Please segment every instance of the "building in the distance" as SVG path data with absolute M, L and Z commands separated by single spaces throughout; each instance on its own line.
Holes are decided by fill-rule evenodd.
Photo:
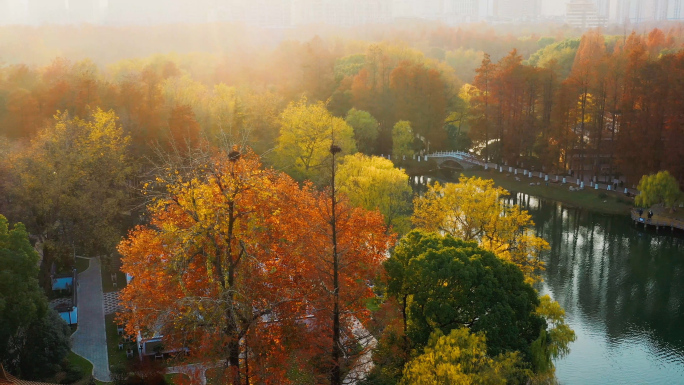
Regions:
M 646 22 L 664 20 L 680 20 L 684 19 L 684 0 L 611 0 L 615 3 L 613 8 L 615 12 L 615 22 L 620 23 L 626 23 L 637 24 L 642 22 Z
M 322 24 L 345 26 L 361 25 L 371 23 L 384 23 L 389 22 L 392 18 L 392 0 L 292 0 L 291 7 L 291 25 Z
M 494 0 L 493 5 L 492 14 L 493 18 L 499 21 L 522 21 L 535 20 L 541 16 L 541 0 Z
M 82 23 L 96 23 L 100 21 L 101 14 L 99 1 L 95 0 L 70 0 L 66 3 L 67 5 L 68 20 L 71 23 L 77 24 Z
M 11 23 L 11 13 L 9 0 L 0 0 L 0 25 L 4 24 L 8 24 Z
M 566 4 L 566 23 L 573 27 L 584 29 L 602 27 L 606 25 L 607 17 L 600 14 L 595 2 L 591 0 L 572 0 Z
M 443 21 L 448 24 L 455 24 L 463 22 L 475 22 L 479 20 L 479 12 L 480 2 L 477 0 L 444 0 L 444 12 Z
M 27 17 L 31 24 L 63 24 L 68 23 L 68 15 L 66 1 L 44 0 L 28 0 Z

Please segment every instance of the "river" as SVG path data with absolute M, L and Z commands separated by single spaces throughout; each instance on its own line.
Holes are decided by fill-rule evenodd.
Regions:
M 556 361 L 557 377 L 562 384 L 684 384 L 684 238 L 680 235 L 671 236 L 669 229 L 658 234 L 635 227 L 627 216 L 608 215 L 570 207 L 519 193 L 511 196 L 510 201 L 528 209 L 533 218 L 537 232 L 551 244 L 551 250 L 544 255 L 546 270 L 543 274 L 544 282 L 538 286 L 540 292 L 551 295 L 566 311 L 566 322 L 576 331 L 577 339 L 571 346 L 571 354 Z

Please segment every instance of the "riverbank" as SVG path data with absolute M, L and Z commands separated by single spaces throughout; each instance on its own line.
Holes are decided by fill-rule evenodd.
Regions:
M 513 192 L 518 192 L 533 195 L 542 198 L 561 202 L 576 207 L 609 214 L 629 215 L 630 211 L 633 206 L 633 199 L 626 196 L 621 192 L 601 190 L 596 190 L 588 188 L 578 191 L 569 191 L 569 184 L 551 183 L 546 184 L 538 178 L 529 178 L 518 175 L 518 180 L 512 175 L 507 177 L 505 173 L 501 173 L 491 170 L 466 170 L 461 173 L 468 177 L 476 176 L 485 179 L 492 179 L 496 185 Z M 535 183 L 534 187 L 529 183 Z M 536 185 L 537 181 L 541 184 Z

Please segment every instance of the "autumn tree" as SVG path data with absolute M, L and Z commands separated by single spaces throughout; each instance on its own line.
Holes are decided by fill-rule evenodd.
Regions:
M 394 126 L 392 130 L 392 154 L 397 162 L 398 161 L 402 160 L 406 157 L 412 157 L 415 153 L 413 148 L 414 138 L 414 134 L 410 122 L 406 121 L 399 121 Z
M 122 227 L 130 200 L 127 184 L 133 170 L 128 151 L 130 138 L 125 135 L 114 112 L 94 109 L 85 118 L 73 117 L 66 113 L 55 114 L 54 122 L 41 131 L 28 147 L 10 156 L 10 176 L 7 190 L 12 198 L 12 215 L 25 221 L 32 233 L 36 235 L 44 248 L 44 272 L 55 259 L 54 252 L 61 250 L 93 255 L 112 252 L 123 231 Z
M 356 141 L 356 145 L 359 151 L 365 154 L 373 154 L 376 146 L 376 142 L 378 135 L 378 123 L 376 119 L 366 111 L 358 110 L 353 108 L 348 111 L 345 119 L 346 123 L 353 128 Z
M 306 99 L 302 99 L 297 102 L 291 103 L 280 116 L 280 133 L 276 150 L 276 164 L 299 180 L 309 179 L 317 183 L 325 183 L 325 175 L 329 175 L 329 149 L 334 137 L 335 142 L 339 145 L 346 154 L 354 153 L 356 149 L 353 130 L 345 121 L 330 114 L 322 102 L 308 105 Z
M 242 155 L 235 149 L 229 154 L 221 153 L 191 158 L 185 167 L 170 167 L 156 179 L 158 186 L 147 191 L 156 197 L 149 207 L 150 225 L 137 227 L 119 247 L 123 260 L 122 270 L 135 277 L 122 293 L 122 300 L 126 309 L 120 316 L 126 323 L 128 333 L 160 333 L 169 347 L 189 346 L 205 359 L 225 359 L 230 383 L 241 384 L 245 380 L 277 384 L 295 382 L 290 373 L 300 369 L 329 378 L 333 362 L 329 360 L 333 338 L 333 296 L 337 295 L 341 331 L 349 330 L 352 314 L 363 320 L 363 303 L 372 293 L 365 282 L 374 276 L 388 240 L 380 215 L 353 208 L 341 201 L 337 209 L 338 263 L 337 275 L 339 290 L 333 290 L 333 249 L 331 239 L 330 196 L 313 191 L 310 184 L 300 185 L 282 172 L 262 168 L 257 157 L 249 151 Z M 296 357 L 311 357 L 292 366 Z M 310 318 L 303 329 L 299 321 Z M 318 358 L 324 370 L 313 364 Z
M 601 89 L 601 99 L 595 100 L 596 95 L 592 94 L 597 78 L 596 74 L 597 66 L 605 53 L 605 42 L 602 34 L 597 30 L 593 30 L 582 36 L 580 43 L 570 75 L 566 81 L 571 86 L 575 93 L 578 106 L 578 112 L 574 129 L 578 131 L 578 142 L 576 146 L 578 159 L 572 167 L 577 170 L 579 178 L 583 178 L 587 167 L 586 163 L 587 141 L 587 126 L 592 123 L 600 125 L 595 129 L 600 133 L 603 129 L 603 111 L 605 104 L 605 89 L 604 76 L 598 84 Z M 593 116 L 591 112 L 598 101 L 600 112 Z M 600 135 L 594 134 L 593 136 L 600 140 Z M 596 118 L 600 119 L 596 123 Z
M 647 207 L 657 204 L 662 204 L 667 207 L 670 207 L 670 212 L 674 211 L 675 204 L 682 199 L 682 192 L 680 191 L 678 181 L 667 171 L 661 171 L 656 174 L 644 175 L 641 179 L 637 187 L 640 193 L 635 199 L 635 203 L 640 206 Z
M 543 268 L 543 263 L 540 259 L 540 253 L 549 248 L 548 242 L 535 235 L 531 227 L 533 223 L 529 214 L 516 205 L 510 206 L 501 203 L 500 199 L 510 194 L 504 189 L 494 187 L 494 181 L 474 177 L 468 178 L 461 176 L 459 183 L 442 185 L 437 182 L 428 187 L 428 191 L 423 196 L 414 198 L 414 212 L 412 221 L 416 228 L 442 232 L 467 241 L 477 241 L 482 248 L 493 252 L 499 257 L 515 264 L 524 272 L 526 279 L 530 283 L 539 280 L 538 271 Z
M 467 328 L 453 329 L 447 336 L 438 330 L 431 335 L 427 345 L 422 353 L 411 361 L 405 368 L 400 384 L 422 385 L 473 384 L 505 384 L 524 383 L 524 379 L 529 372 L 524 369 L 519 353 L 515 352 L 507 352 L 492 358 L 487 355 L 486 338 L 483 333 L 472 334 Z
M 201 134 L 199 125 L 195 119 L 194 113 L 189 105 L 177 105 L 172 108 L 168 122 L 169 131 L 168 144 L 170 149 L 174 149 L 182 153 L 186 153 L 191 149 L 197 147 L 199 144 Z
M 401 234 L 407 232 L 410 226 L 408 217 L 412 192 L 408 182 L 408 176 L 404 171 L 394 167 L 392 161 L 379 157 L 371 157 L 360 154 L 344 156 L 337 175 L 337 179 L 340 191 L 347 196 L 351 204 L 369 210 L 379 210 L 384 217 L 386 226 Z
M 492 82 L 495 75 L 496 65 L 492 63 L 489 55 L 485 53 L 480 66 L 476 71 L 477 75 L 475 76 L 474 87 L 470 92 L 472 96 L 471 119 L 470 123 L 473 129 L 470 132 L 472 139 L 480 143 L 484 146 L 483 155 L 488 162 L 491 157 L 489 146 L 490 140 L 494 138 L 493 127 L 493 118 L 492 110 L 496 104 L 492 97 Z
M 396 120 L 406 120 L 411 122 L 415 132 L 424 137 L 426 141 L 425 145 L 428 149 L 435 150 L 443 149 L 446 143 L 446 132 L 443 125 L 444 121 L 447 116 L 447 106 L 448 96 L 446 86 L 437 70 L 427 68 L 422 64 L 403 61 L 393 70 L 390 76 L 391 88 L 396 98 Z
M 360 331 L 356 323 L 367 321 L 369 313 L 365 302 L 374 296 L 368 281 L 380 273 L 381 263 L 391 243 L 393 236 L 387 233 L 382 217 L 378 212 L 368 212 L 361 208 L 353 208 L 338 191 L 335 156 L 341 152 L 341 148 L 334 144 L 330 148 L 332 173 L 330 189 L 320 195 L 315 212 L 319 216 L 312 221 L 311 232 L 308 242 L 313 248 L 311 254 L 315 259 L 311 265 L 311 285 L 318 288 L 324 294 L 311 303 L 317 310 L 315 333 L 319 333 L 319 338 L 312 338 L 312 342 L 318 340 L 317 347 L 331 359 L 322 366 L 329 368 L 329 380 L 332 385 L 341 385 L 343 371 L 354 363 L 358 335 Z M 353 336 L 350 340 L 344 341 L 342 335 Z
M 253 154 L 241 155 L 236 151 L 202 159 L 193 164 L 189 175 L 177 174 L 178 169 L 170 169 L 158 178 L 160 194 L 149 207 L 151 220 L 150 226 L 137 227 L 119 247 L 123 260 L 122 270 L 134 276 L 134 281 L 122 291 L 122 300 L 127 311 L 121 314 L 129 333 L 163 332 L 169 347 L 189 344 L 207 357 L 226 358 L 232 384 L 240 384 L 245 374 L 241 372 L 241 340 L 265 317 L 276 317 L 285 323 L 299 313 L 302 297 L 293 287 L 302 253 L 295 252 L 300 243 L 296 238 L 300 234 L 289 230 L 297 224 L 298 216 L 286 214 L 306 202 L 305 194 L 292 179 L 273 171 L 263 170 Z

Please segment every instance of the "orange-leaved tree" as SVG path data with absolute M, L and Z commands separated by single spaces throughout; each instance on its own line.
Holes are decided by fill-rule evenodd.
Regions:
M 321 352 L 316 341 L 327 335 L 331 297 L 329 266 L 330 245 L 329 198 L 314 191 L 309 183 L 301 186 L 283 173 L 263 168 L 254 153 L 233 151 L 196 159 L 186 167 L 170 168 L 156 180 L 162 189 L 150 189 L 148 193 L 156 195 L 149 207 L 150 223 L 133 230 L 118 248 L 124 257 L 122 270 L 134 277 L 121 296 L 125 309 L 119 316 L 128 333 L 161 334 L 167 350 L 185 347 L 205 360 L 225 360 L 225 372 L 229 378 L 227 382 L 294 383 L 303 372 L 317 377 L 328 366 L 312 367 L 312 361 L 300 358 Z M 363 318 L 362 304 L 373 294 L 365 282 L 373 277 L 388 244 L 382 219 L 378 213 L 369 214 L 364 210 L 347 209 L 340 219 L 340 256 L 341 308 L 345 315 L 357 314 Z
M 242 156 L 235 150 L 229 154 L 219 154 L 194 162 L 186 175 L 172 168 L 156 179 L 164 192 L 157 193 L 149 207 L 150 225 L 136 227 L 118 247 L 124 259 L 122 270 L 135 278 L 121 294 L 125 309 L 119 316 L 125 322 L 128 333 L 163 334 L 167 349 L 187 347 L 207 358 L 225 359 L 230 368 L 232 383 L 240 383 L 242 346 L 240 342 L 258 323 L 276 319 L 280 322 L 286 322 L 301 313 L 302 291 L 299 286 L 304 254 L 301 229 L 306 228 L 305 215 L 291 215 L 311 207 L 309 187 L 301 188 L 290 178 L 283 174 L 261 168 L 258 160 L 252 153 Z

